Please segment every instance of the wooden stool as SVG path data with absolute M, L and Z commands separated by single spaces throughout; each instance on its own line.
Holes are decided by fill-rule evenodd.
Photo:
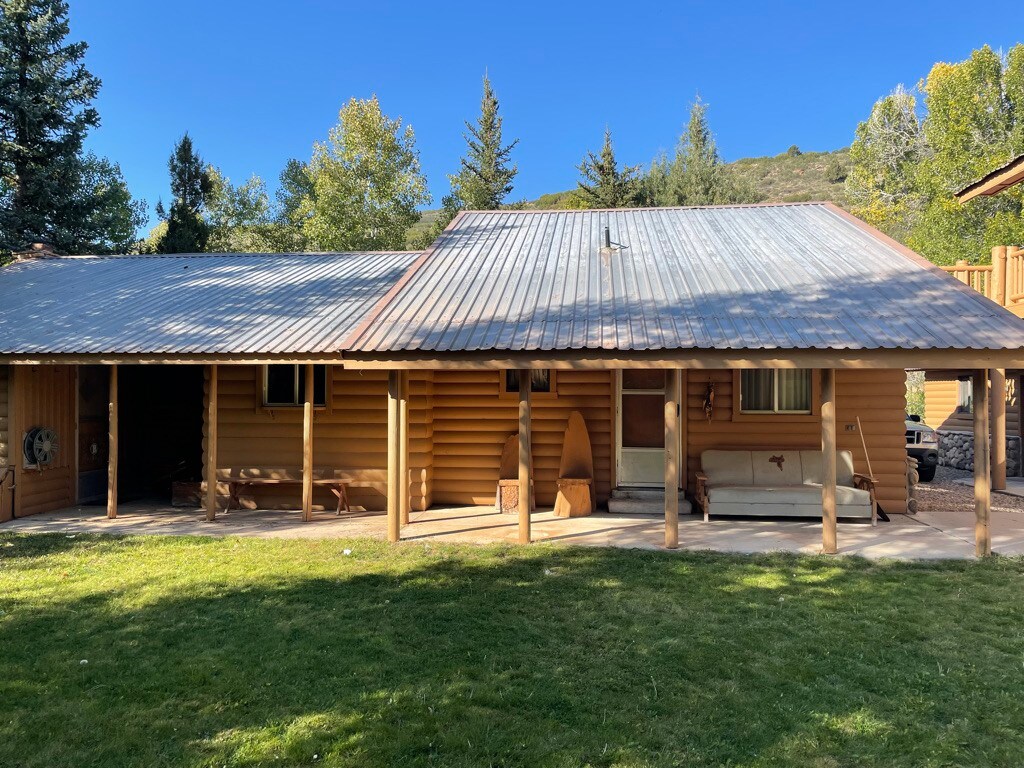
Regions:
M 499 478 L 496 493 L 496 510 L 501 513 L 512 514 L 518 514 L 519 487 L 518 482 L 519 451 L 518 434 L 513 434 L 507 438 L 503 447 L 499 472 Z M 533 481 L 531 477 L 530 494 L 530 510 L 535 508 L 535 498 Z
M 594 502 L 591 488 L 594 481 L 590 478 L 558 478 L 557 483 L 557 495 L 554 510 L 555 515 L 561 517 L 577 517 L 590 515 L 594 510 Z
M 558 517 L 575 517 L 589 515 L 596 510 L 596 500 L 592 491 L 594 474 L 592 450 L 586 425 L 581 413 L 575 411 L 570 414 L 564 436 L 554 512 Z

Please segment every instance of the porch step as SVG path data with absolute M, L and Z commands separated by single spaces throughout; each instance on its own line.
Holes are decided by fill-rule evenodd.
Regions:
M 619 515 L 653 515 L 662 516 L 664 512 L 664 491 L 657 489 L 643 488 L 633 489 L 626 488 L 613 490 L 608 502 L 608 513 Z M 686 515 L 691 513 L 691 504 L 681 492 L 679 498 L 679 515 Z

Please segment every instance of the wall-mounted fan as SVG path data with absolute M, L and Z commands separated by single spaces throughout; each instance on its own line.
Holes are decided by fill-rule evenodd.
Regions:
M 23 442 L 23 452 L 25 460 L 27 466 L 45 467 L 51 464 L 57 456 L 59 448 L 59 441 L 55 431 L 47 427 L 34 427 L 26 431 Z

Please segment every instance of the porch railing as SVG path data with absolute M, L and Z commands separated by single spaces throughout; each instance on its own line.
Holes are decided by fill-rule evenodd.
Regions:
M 1024 249 L 1012 246 L 997 246 L 992 249 L 992 263 L 985 265 L 971 265 L 963 259 L 954 265 L 941 267 L 954 277 L 988 298 L 1005 307 L 1024 303 Z

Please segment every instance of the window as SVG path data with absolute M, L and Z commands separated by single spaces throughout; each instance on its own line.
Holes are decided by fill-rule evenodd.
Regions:
M 741 413 L 796 414 L 812 414 L 812 373 L 810 369 L 767 369 L 765 370 L 745 370 L 741 372 L 740 407 Z
M 534 393 L 552 393 L 554 390 L 554 377 L 553 372 L 549 369 L 540 369 L 531 371 L 531 391 Z M 504 391 L 507 393 L 519 393 L 519 371 L 515 369 L 505 370 L 504 385 Z
M 303 406 L 305 399 L 305 365 L 268 365 L 264 367 L 263 400 L 265 407 L 292 407 Z M 316 365 L 313 367 L 314 377 L 313 385 L 314 393 L 313 401 L 316 407 L 326 407 L 326 365 Z
M 971 378 L 958 379 L 957 402 L 957 412 L 962 413 L 973 413 L 973 382 Z

